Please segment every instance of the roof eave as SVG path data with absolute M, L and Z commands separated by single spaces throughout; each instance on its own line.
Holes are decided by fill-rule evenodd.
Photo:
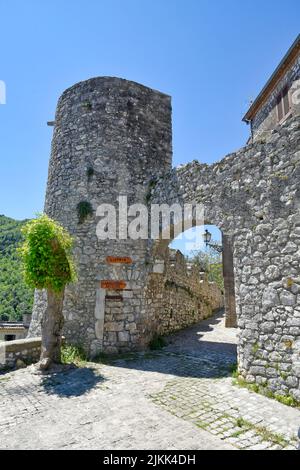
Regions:
M 300 34 L 299 34 L 280 63 L 263 88 L 246 113 L 242 119 L 243 122 L 249 123 L 252 119 L 254 115 L 259 107 L 264 101 L 268 95 L 278 82 L 282 75 L 287 65 L 288 65 L 294 62 L 300 52 Z

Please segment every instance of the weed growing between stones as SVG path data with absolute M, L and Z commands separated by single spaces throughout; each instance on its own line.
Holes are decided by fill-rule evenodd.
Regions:
M 300 403 L 292 397 L 288 395 L 281 395 L 273 392 L 264 386 L 262 386 L 257 384 L 253 384 L 247 383 L 244 379 L 233 374 L 232 376 L 234 377 L 233 384 L 234 385 L 244 388 L 259 394 L 275 400 L 285 405 L 292 407 L 300 408 Z
M 87 175 L 88 182 L 90 182 L 95 172 L 94 173 L 94 168 L 91 166 L 90 165 L 87 169 L 86 173 Z
M 268 441 L 278 445 L 282 447 L 289 445 L 289 442 L 282 435 L 269 431 L 266 427 L 262 426 L 255 425 L 241 417 L 236 419 L 236 423 L 237 427 L 241 428 L 241 430 L 234 433 L 231 437 L 239 437 L 243 433 L 247 431 L 252 430 L 261 437 L 264 441 Z
M 145 202 L 148 204 L 151 198 L 152 192 L 152 191 L 155 187 L 157 183 L 158 182 L 154 179 L 151 179 L 148 185 L 148 190 L 145 196 Z
M 73 364 L 79 365 L 84 363 L 87 362 L 87 356 L 83 348 L 79 345 L 77 346 L 68 344 L 62 346 L 61 355 L 61 359 L 63 364 L 70 364 L 75 363 Z
M 82 201 L 77 204 L 77 207 L 78 223 L 81 224 L 85 221 L 87 217 L 93 213 L 93 211 L 91 203 L 87 201 Z
M 233 378 L 237 378 L 238 376 L 238 365 L 237 363 L 234 363 L 230 364 L 228 368 Z
M 166 342 L 164 338 L 158 335 L 154 335 L 152 339 L 149 344 L 150 351 L 151 350 L 157 350 L 161 349 L 166 346 Z

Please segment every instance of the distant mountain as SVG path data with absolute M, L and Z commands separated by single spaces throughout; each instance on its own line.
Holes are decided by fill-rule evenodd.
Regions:
M 6 320 L 15 321 L 21 320 L 24 313 L 31 313 L 33 298 L 33 291 L 26 286 L 23 279 L 21 269 L 21 262 L 17 252 L 17 247 L 22 240 L 21 227 L 28 221 L 18 221 L 0 214 L 0 321 Z

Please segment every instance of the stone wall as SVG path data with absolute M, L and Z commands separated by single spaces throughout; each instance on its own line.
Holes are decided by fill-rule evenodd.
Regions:
M 147 315 L 143 322 L 145 345 L 156 335 L 164 335 L 189 326 L 212 315 L 213 311 L 223 307 L 223 294 L 216 284 L 208 281 L 204 273 L 200 274 L 198 270 L 188 265 L 180 251 L 171 250 L 167 248 L 164 255 L 152 265 L 143 299 Z M 136 321 L 140 322 L 139 311 L 140 302 L 135 301 L 136 294 L 130 290 L 125 289 L 121 291 L 108 290 L 104 293 L 105 297 L 104 302 L 105 306 L 103 344 L 105 352 L 111 353 L 125 352 L 133 348 L 141 349 L 140 343 L 132 343 L 132 334 L 137 330 Z
M 298 104 L 293 103 L 292 96 L 296 89 L 300 90 L 300 68 L 300 55 L 292 67 L 288 70 L 282 79 L 278 83 L 266 101 L 261 107 L 252 120 L 252 128 L 254 140 L 265 138 L 270 132 L 278 126 L 277 107 L 277 98 L 281 90 L 287 86 L 289 88 L 291 108 L 291 113 L 295 115 L 300 113 L 300 99 L 298 99 Z
M 28 364 L 37 362 L 39 360 L 41 351 L 41 337 L 32 338 L 24 339 L 0 343 L 0 369 L 8 368 L 21 367 Z
M 275 392 L 281 394 L 290 394 L 299 401 L 300 397 L 299 379 L 300 374 L 300 208 L 300 118 L 296 117 L 288 120 L 263 143 L 257 142 L 248 146 L 212 165 L 202 164 L 196 161 L 173 170 L 158 181 L 152 192 L 152 201 L 156 203 L 197 201 L 205 206 L 205 219 L 207 223 L 217 225 L 233 244 L 236 305 L 239 331 L 238 360 L 240 374 L 249 382 L 263 383 Z

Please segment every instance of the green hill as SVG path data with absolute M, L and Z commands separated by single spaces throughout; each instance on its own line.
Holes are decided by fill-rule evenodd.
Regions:
M 27 220 L 19 221 L 0 215 L 0 320 L 5 320 L 16 321 L 21 320 L 24 313 L 31 313 L 33 298 L 33 291 L 26 286 L 23 279 L 21 269 L 21 263 L 16 249 L 22 240 L 21 228 Z

